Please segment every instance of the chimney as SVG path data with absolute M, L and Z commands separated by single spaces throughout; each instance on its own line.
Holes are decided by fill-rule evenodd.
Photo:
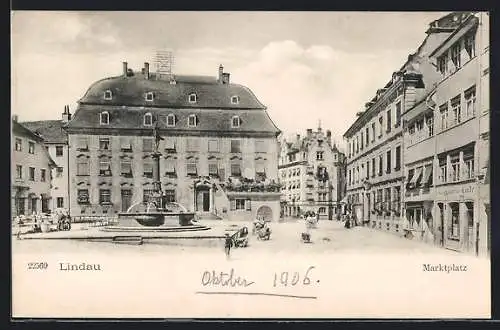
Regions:
M 69 109 L 69 105 L 65 105 L 64 107 L 64 111 L 62 115 L 62 121 L 64 124 L 68 123 L 71 119 L 71 114 Z
M 127 62 L 123 62 L 123 76 L 126 77 L 128 76 L 128 64 Z
M 144 64 L 144 74 L 146 79 L 149 79 L 149 73 L 150 75 L 149 68 L 149 64 L 150 63 L 146 62 Z
M 12 115 L 12 119 L 13 121 L 18 122 L 18 117 L 19 119 L 18 115 Z
M 307 129 L 307 136 L 308 138 L 312 137 L 312 131 L 314 130 L 310 129 Z
M 222 76 L 222 83 L 225 84 L 229 84 L 230 82 L 230 74 L 228 73 L 223 73 Z
M 218 81 L 219 83 L 223 83 L 223 68 L 222 64 L 220 64 L 218 74 Z

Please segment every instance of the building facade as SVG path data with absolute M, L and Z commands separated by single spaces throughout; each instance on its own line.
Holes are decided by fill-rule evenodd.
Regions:
M 340 202 L 344 196 L 345 164 L 345 157 L 332 142 L 331 131 L 327 130 L 326 135 L 320 127 L 314 133 L 312 129 L 307 129 L 306 136 L 302 137 L 297 133 L 295 140 L 289 141 L 283 138 L 280 144 L 279 165 L 279 181 L 282 191 L 282 216 L 298 217 L 308 211 L 312 211 L 319 214 L 321 218 L 333 219 L 340 211 Z
M 403 128 L 402 115 L 416 104 L 421 101 L 439 78 L 429 57 L 431 52 L 439 46 L 455 30 L 459 23 L 454 20 L 452 16 L 448 16 L 430 24 L 425 40 L 419 47 L 416 52 L 408 56 L 407 62 L 397 71 L 393 73 L 392 78 L 384 87 L 378 90 L 375 97 L 365 105 L 365 111 L 358 113 L 356 121 L 344 134 L 348 146 L 347 169 L 347 197 L 348 209 L 355 215 L 357 220 L 374 228 L 395 232 L 402 232 L 406 225 L 402 216 L 405 212 L 403 203 L 405 175 L 403 160 L 407 152 L 403 138 Z
M 405 196 L 406 220 L 411 228 L 416 228 L 417 237 L 435 245 L 459 251 L 481 254 L 488 254 L 490 241 L 489 236 L 489 183 L 485 181 L 489 164 L 489 22 L 487 13 L 452 13 L 460 25 L 431 53 L 431 58 L 439 75 L 437 83 L 424 100 L 410 109 L 403 116 L 407 124 L 404 133 L 406 186 Z
M 53 120 L 22 122 L 22 125 L 34 132 L 43 138 L 45 147 L 48 151 L 50 156 L 56 163 L 56 167 L 52 170 L 51 201 L 50 209 L 61 208 L 69 209 L 70 205 L 69 198 L 69 180 L 70 178 L 68 170 L 69 162 L 69 154 L 67 133 L 63 128 L 71 118 L 69 107 L 65 105 L 61 120 Z
M 112 214 L 124 211 L 148 200 L 153 188 L 152 184 L 153 166 L 151 155 L 153 148 L 153 126 L 158 125 L 163 139 L 158 146 L 162 156 L 160 162 L 162 189 L 167 202 L 181 204 L 185 209 L 196 212 L 201 216 L 220 218 L 254 218 L 258 213 L 271 220 L 279 219 L 279 190 L 277 186 L 277 137 L 280 132 L 268 115 L 266 109 L 246 86 L 230 83 L 229 76 L 220 66 L 218 77 L 163 75 L 150 72 L 148 62 L 140 72 L 133 72 L 124 62 L 122 76 L 103 79 L 93 84 L 79 102 L 78 107 L 66 128 L 69 140 L 70 198 L 71 214 Z
M 51 192 L 51 169 L 56 166 L 45 148 L 43 138 L 30 130 L 17 121 L 17 116 L 14 116 L 12 123 L 12 136 L 11 171 L 12 175 L 11 188 L 11 196 L 12 216 L 25 215 L 29 215 L 40 212 L 47 212 L 50 210 Z

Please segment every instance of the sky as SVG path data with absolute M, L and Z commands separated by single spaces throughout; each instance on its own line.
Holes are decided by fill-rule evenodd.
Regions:
M 105 77 L 121 75 L 123 61 L 127 61 L 133 70 L 140 70 L 145 62 L 153 63 L 155 51 L 167 49 L 173 52 L 175 59 L 173 70 L 174 74 L 217 75 L 219 64 L 223 64 L 225 72 L 231 73 L 231 81 L 249 87 L 268 109 L 269 115 L 286 136 L 305 133 L 307 128 L 330 129 L 337 144 L 343 146 L 342 136 L 368 101 L 390 80 L 393 72 L 399 69 L 424 40 L 429 23 L 447 14 L 443 12 L 84 12 L 12 11 L 12 81 L 12 114 L 18 115 L 20 121 L 59 119 L 66 104 L 74 112 L 78 101 L 92 83 Z

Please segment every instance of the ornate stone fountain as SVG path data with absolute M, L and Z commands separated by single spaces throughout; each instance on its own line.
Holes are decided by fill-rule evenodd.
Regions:
M 189 212 L 181 205 L 177 203 L 165 203 L 161 187 L 160 174 L 160 160 L 161 154 L 158 149 L 160 141 L 164 139 L 159 134 L 158 120 L 153 130 L 153 134 L 155 141 L 154 150 L 151 155 L 153 159 L 153 192 L 149 198 L 145 211 L 134 211 L 134 208 L 141 203 L 137 203 L 131 206 L 126 212 L 122 212 L 118 214 L 118 225 L 105 227 L 103 230 L 108 231 L 166 231 L 171 230 L 180 231 L 183 229 L 191 231 L 194 230 L 205 230 L 210 228 L 197 224 L 193 224 L 194 216 L 194 212 Z

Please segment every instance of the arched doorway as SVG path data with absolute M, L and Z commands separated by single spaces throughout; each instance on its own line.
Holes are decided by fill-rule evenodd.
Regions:
M 257 211 L 257 217 L 261 217 L 266 221 L 272 221 L 273 217 L 273 213 L 271 208 L 269 206 L 263 205 L 265 206 L 261 206 Z
M 195 208 L 196 212 L 209 212 L 211 209 L 211 195 L 212 191 L 211 186 L 209 182 L 201 182 L 195 185 Z

